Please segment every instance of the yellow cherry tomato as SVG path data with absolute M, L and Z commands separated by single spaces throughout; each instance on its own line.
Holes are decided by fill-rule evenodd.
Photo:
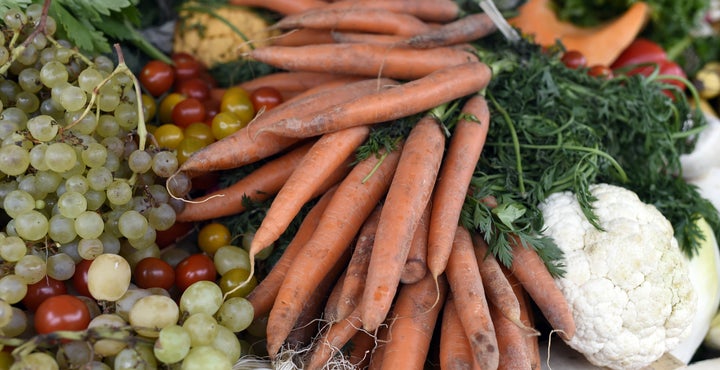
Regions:
M 219 140 L 241 129 L 244 125 L 240 119 L 232 112 L 224 112 L 222 111 L 217 114 L 213 118 L 211 122 L 211 130 L 215 139 Z
M 141 94 L 141 102 L 142 104 L 144 117 L 146 122 L 148 122 L 155 118 L 157 111 L 157 103 L 155 99 L 151 96 L 147 94 Z
M 207 145 L 215 141 L 215 137 L 214 136 L 211 128 L 208 124 L 201 122 L 197 122 L 189 125 L 184 129 L 184 137 L 192 137 L 198 139 L 202 141 Z
M 226 90 L 221 100 L 220 107 L 220 112 L 230 112 L 236 115 L 240 120 L 243 126 L 247 125 L 253 118 L 255 114 L 254 107 L 247 91 L 239 87 L 233 87 Z
M 241 268 L 233 268 L 222 275 L 218 282 L 218 285 L 223 293 L 223 294 L 233 291 L 229 295 L 228 293 L 227 298 L 232 297 L 245 297 L 254 289 L 257 284 L 255 276 L 251 277 L 249 281 L 245 282 L 248 278 L 249 274 L 249 270 Z
M 153 134 L 160 147 L 172 149 L 176 149 L 180 143 L 184 138 L 183 129 L 171 123 L 166 123 L 156 128 Z
M 199 248 L 209 255 L 213 255 L 217 249 L 226 245 L 230 245 L 231 239 L 231 234 L 228 228 L 221 223 L 216 222 L 212 222 L 203 226 L 198 233 L 198 244 Z
M 194 137 L 189 137 L 185 136 L 180 142 L 176 148 L 176 153 L 178 161 L 181 164 L 185 162 L 192 154 L 206 146 L 206 143 L 203 141 Z

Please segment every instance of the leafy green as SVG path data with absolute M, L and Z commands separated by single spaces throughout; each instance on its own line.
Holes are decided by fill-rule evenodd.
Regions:
M 720 221 L 717 210 L 690 185 L 681 178 L 680 154 L 690 151 L 694 145 L 690 136 L 706 123 L 702 115 L 691 107 L 681 91 L 661 81 L 661 76 L 654 75 L 647 78 L 639 75 L 606 79 L 592 77 L 583 69 L 575 70 L 565 67 L 556 54 L 542 52 L 538 46 L 525 41 L 511 45 L 497 37 L 490 37 L 477 44 L 482 59 L 491 64 L 502 64 L 506 68 L 498 70 L 487 89 L 491 118 L 488 139 L 472 183 L 472 194 L 468 197 L 463 211 L 462 222 L 466 226 L 484 233 L 493 253 L 506 265 L 512 259 L 507 234 L 513 232 L 543 255 L 550 270 L 557 275 L 562 274 L 561 253 L 551 241 L 539 237 L 543 224 L 542 216 L 537 207 L 549 194 L 562 191 L 571 191 L 575 193 L 583 211 L 592 223 L 596 220 L 588 187 L 595 183 L 608 183 L 623 186 L 637 193 L 644 202 L 654 204 L 673 224 L 677 238 L 686 253 L 693 254 L 702 238 L 692 222 L 699 215 L 704 216 L 715 230 L 720 230 Z M 497 198 L 497 207 L 492 208 L 484 201 L 490 196 Z M 673 92 L 672 100 L 663 91 Z

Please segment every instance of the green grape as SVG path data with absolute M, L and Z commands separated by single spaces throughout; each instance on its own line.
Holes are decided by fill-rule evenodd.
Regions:
M 154 344 L 153 351 L 156 358 L 163 363 L 168 364 L 173 364 L 178 363 L 186 357 L 191 347 L 191 341 L 189 333 L 183 327 L 176 324 L 169 325 L 161 329 L 157 338 Z
M 63 178 L 59 173 L 53 171 L 45 170 L 40 170 L 35 174 L 37 185 L 37 190 L 42 192 L 47 193 L 55 192 L 58 188 L 62 182 Z
M 72 123 L 73 125 L 71 131 L 88 135 L 92 134 L 95 132 L 97 125 L 97 119 L 95 115 L 91 114 L 87 114 L 82 117 L 83 111 L 82 109 L 77 111 L 68 111 L 65 116 L 65 121 L 68 125 Z
M 82 90 L 88 93 L 92 93 L 96 87 L 105 79 L 103 75 L 97 68 L 89 67 L 80 72 L 77 79 L 78 85 Z
M 228 271 L 237 268 L 248 270 L 250 270 L 250 260 L 248 252 L 244 249 L 237 246 L 228 245 L 218 248 L 213 256 L 213 260 L 218 274 L 223 275 Z
M 61 244 L 65 244 L 70 242 L 74 240 L 77 236 L 75 229 L 74 220 L 65 216 L 61 214 L 56 214 L 51 217 L 49 221 L 49 225 L 48 236 L 53 240 Z
M 145 337 L 154 338 L 158 337 L 160 330 L 167 326 L 177 324 L 179 317 L 179 311 L 178 306 L 172 298 L 161 295 L 149 295 L 138 300 L 129 311 L 129 322 L 133 327 L 137 333 Z
M 115 302 L 115 313 L 120 316 L 126 321 L 130 320 L 129 319 L 129 313 L 132 308 L 138 300 L 144 297 L 152 295 L 150 291 L 146 289 L 142 289 L 135 287 L 131 287 L 118 299 Z
M 74 219 L 87 210 L 87 201 L 84 195 L 76 191 L 67 191 L 67 187 L 65 192 L 59 196 L 58 201 L 58 209 L 60 214 L 68 218 Z
M 107 199 L 111 204 L 118 205 L 123 205 L 129 203 L 132 199 L 132 189 L 126 180 L 119 179 L 114 181 L 107 187 L 106 192 Z
M 50 170 L 60 173 L 66 173 L 75 167 L 77 160 L 77 154 L 73 147 L 66 143 L 62 142 L 56 142 L 49 145 L 45 153 L 45 162 Z
M 53 357 L 48 354 L 44 352 L 33 352 L 24 356 L 18 361 L 14 363 L 10 366 L 10 370 L 31 370 L 35 369 L 52 370 L 58 370 L 59 366 L 57 362 Z
M 47 276 L 60 281 L 66 281 L 73 277 L 76 265 L 72 257 L 65 253 L 57 253 L 48 257 L 46 262 L 47 268 Z
M 46 276 L 47 267 L 45 262 L 41 257 L 31 254 L 27 254 L 20 259 L 15 265 L 14 271 L 15 275 L 21 278 L 25 284 L 33 284 L 38 282 Z
M 15 122 L 7 120 L 0 120 L 0 140 L 2 140 L 6 138 L 20 129 L 20 126 Z M 0 105 L 2 105 L 1 101 L 0 100 Z
M 50 97 L 54 100 L 59 104 L 63 111 L 66 111 L 62 103 L 62 97 L 68 89 L 72 87 L 73 85 L 66 81 L 58 84 L 52 87 L 50 91 Z M 64 112 L 63 115 L 64 117 Z
M 76 218 L 74 223 L 76 232 L 79 237 L 89 239 L 98 238 L 102 233 L 104 229 L 104 223 L 100 214 L 92 211 L 84 211 Z
M 29 21 L 33 23 L 39 21 L 42 14 L 42 5 L 38 3 L 34 3 L 36 4 L 29 4 L 25 10 L 25 13 Z
M 47 217 L 43 214 L 35 210 L 31 210 L 20 215 L 14 218 L 14 226 L 18 236 L 26 240 L 31 241 L 39 240 L 46 236 L 49 228 L 49 223 Z
M 134 210 L 128 210 L 121 215 L 118 221 L 118 228 L 123 236 L 129 239 L 137 238 L 143 236 L 146 232 L 148 227 L 149 227 L 147 219 L 140 213 Z
M 103 190 L 99 190 L 89 189 L 84 195 L 86 199 L 87 203 L 87 209 L 91 211 L 97 211 L 103 206 L 106 199 L 106 194 Z
M 40 70 L 40 81 L 47 87 L 51 89 L 62 84 L 66 84 L 68 80 L 68 72 L 65 66 L 60 61 L 54 60 L 43 65 Z M 56 98 L 55 100 L 59 102 Z
M 98 255 L 103 254 L 104 248 L 102 242 L 98 239 L 80 239 L 77 246 L 78 250 L 78 254 L 84 259 L 91 260 L 95 259 Z
M 157 206 L 150 208 L 147 213 L 148 222 L 151 227 L 157 230 L 162 231 L 167 230 L 175 224 L 176 216 L 176 212 L 168 203 L 162 203 Z
M 10 53 L 6 46 L 2 45 L 0 47 L 0 63 L 4 64 L 8 62 L 10 57 Z
M 252 304 L 246 299 L 242 297 L 231 297 L 222 304 L 216 315 L 219 324 L 226 327 L 234 332 L 240 332 L 246 329 L 253 322 L 254 310 Z
M 35 139 L 39 141 L 46 142 L 54 139 L 59 131 L 59 126 L 55 120 L 51 116 L 45 115 L 39 115 L 29 119 L 27 122 L 27 127 L 30 133 Z
M 46 171 L 49 169 L 45 162 L 45 155 L 48 145 L 45 143 L 38 143 L 29 151 L 30 161 L 30 165 L 34 168 L 39 171 Z
M 85 194 L 89 189 L 89 182 L 87 178 L 82 175 L 77 174 L 66 178 L 65 185 L 66 191 L 71 191 L 76 192 L 81 194 Z
M 136 173 L 144 173 L 150 170 L 152 166 L 152 156 L 147 152 L 143 150 L 134 150 L 130 155 L 128 159 L 128 163 L 130 170 Z
M 110 171 L 117 172 L 121 167 L 121 162 L 119 156 L 113 153 L 108 153 L 104 167 L 110 170 Z
M 130 334 L 126 327 L 128 323 L 119 315 L 111 313 L 103 313 L 93 318 L 89 323 L 88 328 L 111 328 L 115 330 L 126 332 L 130 335 Z M 93 349 L 97 355 L 104 357 L 114 356 L 127 347 L 128 342 L 127 340 L 105 339 L 99 339 L 93 345 Z
M 34 93 L 26 91 L 20 91 L 16 96 L 16 107 L 17 107 L 28 113 L 32 113 L 38 110 L 40 105 L 40 101 L 37 95 Z
M 120 131 L 120 127 L 117 121 L 114 116 L 106 114 L 99 116 L 95 132 L 95 133 L 101 137 L 106 138 L 115 138 L 119 135 Z
M 1 328 L 2 332 L 5 337 L 10 338 L 16 337 L 25 332 L 28 326 L 28 319 L 27 315 L 24 310 L 16 307 L 12 307 L 12 313 L 10 322 Z
M 191 348 L 191 349 L 183 361 L 181 368 L 183 370 L 228 370 L 232 369 L 232 364 L 226 355 L 219 349 L 214 348 L 208 345 L 204 345 Z
M 38 60 L 39 54 L 37 47 L 31 43 L 26 45 L 24 49 L 18 54 L 16 56 L 15 60 L 17 63 L 16 65 L 20 68 L 24 68 L 24 67 L 32 65 Z
M 152 167 L 154 173 L 160 177 L 165 178 L 169 177 L 174 174 L 177 170 L 179 164 L 178 160 L 176 156 L 173 152 L 167 151 L 162 151 L 155 154 L 153 158 L 153 162 Z
M 13 274 L 3 276 L 0 280 L 0 298 L 10 304 L 14 304 L 20 302 L 25 296 L 27 292 L 27 284 L 25 284 L 22 278 Z
M 220 287 L 214 282 L 202 280 L 191 284 L 182 294 L 179 302 L 179 306 L 183 313 L 192 314 L 202 312 L 210 315 L 214 315 L 223 303 L 223 294 Z
M 5 236 L 0 242 L 0 256 L 4 261 L 11 262 L 16 262 L 20 259 L 27 254 L 27 247 L 22 239 L 16 236 Z
M 22 174 L 27 170 L 30 164 L 30 156 L 28 150 L 17 145 L 7 145 L 0 147 L 0 172 L 7 174 L 5 175 L 16 176 Z
M 20 73 L 17 78 L 18 80 L 18 84 L 24 91 L 32 93 L 37 93 L 42 89 L 43 85 L 40 79 L 40 71 L 35 68 L 30 67 L 28 68 L 24 68 Z
M 96 100 L 97 100 L 97 105 L 100 110 L 104 112 L 114 112 L 119 105 L 121 101 L 121 89 L 115 83 L 114 85 L 112 81 L 100 87 Z
M 86 92 L 79 87 L 73 86 L 69 86 L 64 88 L 62 94 L 60 98 L 60 102 L 63 107 L 68 111 L 76 111 L 84 108 L 87 102 L 87 97 Z
M 113 113 L 115 117 L 116 117 L 121 128 L 128 130 L 136 129 L 138 122 L 138 112 L 137 108 L 134 104 L 123 102 L 117 105 Z
M 58 44 L 55 51 L 55 59 L 63 64 L 68 64 L 73 55 L 73 52 L 70 48 L 73 46 L 66 40 L 58 40 Z
M 68 243 L 62 244 L 61 244 L 59 248 L 59 251 L 68 255 L 77 263 L 81 261 L 82 261 L 82 259 L 79 255 L 77 251 L 77 245 L 79 240 L 77 239 L 76 239 Z
M 94 356 L 91 343 L 84 341 L 67 341 L 59 345 L 55 356 L 57 361 L 61 368 L 66 369 L 79 369 L 92 360 Z
M 1 119 L 16 122 L 21 128 L 25 128 L 28 117 L 27 113 L 18 108 L 10 106 L 7 106 L 2 112 L 1 116 L 0 114 Z M 6 80 L 1 82 L 0 83 L 0 87 L 2 87 L 4 83 L 12 83 L 12 81 Z M 15 84 L 11 86 L 16 86 Z
M 91 168 L 97 168 L 103 166 L 107 157 L 107 148 L 100 143 L 95 142 L 88 144 L 86 148 L 85 147 L 81 153 L 81 158 L 83 162 L 87 167 Z
M 231 363 L 235 363 L 239 359 L 242 354 L 242 346 L 236 334 L 232 331 L 224 326 L 218 326 L 218 331 L 211 345 L 214 348 L 221 348 L 226 356 L 230 361 Z
M 114 62 L 108 57 L 104 55 L 99 55 L 94 58 L 95 67 L 100 71 L 108 74 L 112 72 L 115 67 Z
M 6 11 L 3 17 L 3 20 L 6 26 L 11 30 L 15 32 L 19 31 L 27 22 L 27 17 L 25 13 L 21 10 L 16 8 L 11 8 Z
M 106 137 L 100 142 L 107 148 L 108 154 L 112 154 L 118 156 L 122 156 L 124 149 L 124 144 L 123 140 L 116 136 L 112 136 L 110 137 Z M 100 120 L 102 121 L 105 116 L 101 116 Z M 111 118 L 114 119 L 114 117 Z
M 169 195 L 164 185 L 160 184 L 153 184 L 147 187 L 147 192 L 154 203 L 158 204 L 167 203 L 170 199 Z
M 179 172 L 168 178 L 167 183 L 168 191 L 176 197 L 182 197 L 188 194 L 192 188 L 192 182 L 189 176 L 184 172 Z
M 59 103 L 52 99 L 53 98 L 48 97 L 40 103 L 40 113 L 52 116 L 54 118 L 57 120 L 63 119 L 64 115 L 64 109 Z
M 145 234 L 138 238 L 134 238 L 128 239 L 129 244 L 134 248 L 139 250 L 143 250 L 152 246 L 155 245 L 155 241 L 157 236 L 157 233 L 155 229 L 151 227 L 147 227 Z
M 141 351 L 141 346 L 139 345 L 132 348 L 126 348 L 120 351 L 115 357 L 113 363 L 114 370 L 153 370 L 157 368 L 157 363 L 151 351 L 150 356 L 144 355 Z
M 209 345 L 212 341 L 217 333 L 218 323 L 214 317 L 204 312 L 197 312 L 187 317 L 182 325 L 185 330 L 187 330 L 190 335 L 192 346 L 193 347 Z
M 130 284 L 131 274 L 131 269 L 129 263 L 122 257 L 118 255 L 105 253 L 96 257 L 93 261 L 88 270 L 88 288 L 94 299 L 101 300 L 115 301 L 121 298 L 128 290 Z
M 10 323 L 12 319 L 13 312 L 12 310 L 12 306 L 3 300 L 0 300 L 0 330 Z
M 15 218 L 21 214 L 29 211 L 35 209 L 35 200 L 31 194 L 23 190 L 13 190 L 6 195 L 3 201 L 2 206 L 5 211 L 10 217 Z

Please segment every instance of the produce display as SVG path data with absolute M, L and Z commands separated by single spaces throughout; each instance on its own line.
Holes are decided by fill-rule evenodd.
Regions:
M 139 33 L 142 4 L 82 5 L 63 0 L 0 5 L 0 255 L 0 369 L 468 369 L 540 369 L 552 365 L 553 340 L 568 346 L 593 368 L 642 369 L 668 359 L 682 365 L 717 356 L 720 297 L 720 214 L 707 164 L 714 156 L 720 74 L 707 43 L 654 30 L 661 19 L 694 18 L 675 32 L 688 33 L 703 10 L 710 28 L 712 1 L 692 1 L 670 14 L 660 0 L 634 3 L 589 17 L 594 7 L 571 1 L 508 2 L 445 0 L 275 0 L 181 1 L 174 9 L 171 53 L 163 53 Z

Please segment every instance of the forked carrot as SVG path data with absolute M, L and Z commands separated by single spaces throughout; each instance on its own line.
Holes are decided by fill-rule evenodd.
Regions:
M 270 27 L 283 30 L 306 28 L 328 30 L 353 31 L 410 36 L 426 32 L 431 28 L 428 24 L 414 16 L 406 13 L 400 13 L 378 8 L 352 7 L 339 8 L 323 7 L 284 17 Z
M 316 86 L 313 93 L 303 94 L 255 117 L 251 123 L 230 135 L 203 148 L 194 153 L 180 166 L 180 170 L 191 173 L 214 171 L 235 168 L 263 159 L 279 152 L 296 143 L 298 139 L 287 137 L 282 137 L 272 134 L 252 134 L 257 126 L 262 126 L 267 123 L 306 114 L 311 114 L 375 91 L 397 85 L 395 81 L 388 79 L 365 79 L 343 83 L 340 87 L 334 84 L 338 81 L 333 79 L 332 86 L 328 86 L 329 82 Z
M 449 0 L 341 0 L 328 5 L 324 8 L 331 8 L 335 9 L 344 8 L 379 8 L 394 12 L 411 14 L 422 20 L 429 22 L 449 22 L 457 18 L 460 13 L 460 9 L 456 2 Z
M 267 315 L 271 308 L 281 284 L 292 261 L 312 235 L 319 221 L 321 216 L 338 186 L 335 186 L 322 195 L 317 202 L 305 216 L 298 229 L 291 241 L 285 249 L 278 260 L 270 271 L 246 297 L 253 307 L 255 319 Z
M 476 40 L 491 34 L 498 29 L 495 24 L 486 13 L 473 13 L 451 22 L 430 30 L 424 33 L 415 35 L 406 40 L 405 43 L 411 47 L 424 49 L 454 45 L 466 43 Z
M 190 221 L 200 221 L 235 214 L 245 210 L 244 200 L 245 196 L 253 200 L 260 201 L 268 199 L 273 195 L 277 193 L 292 173 L 293 169 L 299 164 L 311 147 L 313 143 L 307 143 L 287 153 L 264 164 L 229 187 L 211 192 L 186 204 L 183 210 L 176 217 L 177 221 L 185 222 Z
M 414 232 L 407 258 L 399 281 L 405 284 L 410 284 L 418 281 L 424 277 L 428 270 L 427 265 L 427 243 L 428 227 L 430 218 L 431 202 L 429 202 Z
M 477 61 L 476 55 L 467 51 L 453 48 L 417 49 L 372 43 L 334 43 L 288 47 L 280 46 L 269 46 L 259 47 L 249 52 L 249 56 L 253 59 L 282 69 L 292 71 L 323 72 L 333 74 L 340 74 L 361 75 L 371 77 L 381 76 L 395 79 L 410 80 L 419 78 L 441 69 L 466 63 Z
M 576 327 L 572 313 L 568 303 L 563 294 L 557 286 L 543 261 L 535 250 L 523 244 L 517 235 L 511 235 L 510 242 L 513 257 L 510 271 L 520 282 L 554 330 L 558 331 L 563 339 L 568 340 L 574 336 Z
M 331 357 L 340 351 L 340 350 L 360 329 L 362 325 L 360 321 L 360 315 L 357 309 L 346 317 L 339 321 L 331 324 L 329 328 L 322 334 L 314 344 L 309 357 L 305 364 L 305 368 L 310 369 L 322 369 Z
M 268 319 L 267 330 L 267 349 L 270 356 L 275 357 L 301 312 L 302 307 L 311 296 L 312 292 L 348 247 L 354 237 L 377 203 L 386 192 L 396 168 L 400 156 L 399 149 L 380 156 L 372 156 L 358 163 L 341 183 L 326 209 L 313 235 L 294 260 L 286 275 Z
M 521 310 L 521 320 L 527 327 L 534 327 L 534 321 L 533 310 L 528 295 L 518 280 L 508 269 L 501 265 L 501 268 L 519 301 Z M 525 339 L 527 351 L 529 357 L 531 370 L 540 370 L 542 367 L 539 344 L 539 336 L 535 335 L 526 335 Z
M 331 32 L 327 30 L 311 29 L 293 29 L 272 38 L 271 45 L 280 46 L 298 46 L 315 44 L 330 43 L 336 42 L 336 41 Z
M 351 163 L 355 159 L 353 154 L 357 147 L 367 139 L 370 131 L 368 126 L 357 126 L 349 129 L 323 135 L 311 147 L 278 192 L 267 211 L 251 242 L 249 250 L 250 266 L 250 276 L 254 275 L 255 256 L 276 241 L 286 230 L 294 218 L 307 201 L 309 201 L 327 179 L 335 172 L 344 168 L 349 172 Z
M 535 335 L 539 334 L 535 329 L 526 325 L 521 319 L 521 309 L 518 299 L 495 256 L 489 253 L 489 247 L 483 238 L 479 234 L 473 233 L 471 237 L 484 288 L 488 301 L 496 306 L 503 315 L 517 326 L 522 329 L 525 335 Z
M 354 32 L 348 32 L 332 31 L 331 36 L 336 43 L 364 43 L 371 44 L 390 45 L 394 47 L 403 47 L 403 42 L 407 40 L 406 36 L 370 33 Z
M 473 369 L 474 357 L 470 343 L 458 315 L 452 293 L 449 293 L 446 299 L 443 307 L 440 331 L 439 352 L 439 356 L 440 368 L 446 370 L 469 370 Z
M 491 77 L 491 71 L 486 64 L 479 62 L 471 62 L 438 70 L 424 77 L 411 81 L 399 86 L 363 96 L 311 115 L 281 120 L 258 131 L 264 131 L 284 136 L 301 137 L 311 137 L 327 132 L 335 131 L 348 127 L 385 122 L 419 113 L 453 100 L 479 91 L 486 87 Z
M 355 308 L 359 302 L 363 291 L 367 274 L 368 265 L 374 241 L 380 214 L 383 206 L 379 204 L 366 220 L 358 234 L 354 250 L 347 268 L 347 275 L 344 281 L 339 295 L 336 316 L 338 319 L 342 319 L 351 313 Z
M 530 358 L 525 337 L 527 333 L 506 317 L 502 310 L 493 304 L 490 304 L 490 315 L 492 319 L 495 330 L 499 353 L 499 360 L 498 369 L 505 370 L 528 369 L 531 367 Z
M 455 238 L 446 271 L 447 279 L 454 297 L 456 309 L 472 348 L 475 361 L 482 369 L 496 369 L 499 363 L 498 346 L 495 329 L 490 314 L 489 307 L 474 251 L 470 234 L 464 227 L 457 227 Z
M 280 14 L 293 14 L 303 12 L 313 8 L 328 6 L 323 0 L 228 0 L 228 3 L 232 5 L 252 7 L 257 7 L 270 10 Z
M 403 284 L 399 290 L 397 300 L 394 306 L 389 324 L 388 340 L 385 346 L 382 364 L 382 369 L 423 369 L 430 346 L 431 340 L 442 304 L 438 304 L 437 296 L 440 295 L 440 302 L 444 302 L 448 290 L 446 281 L 441 277 L 437 283 L 429 274 L 415 284 Z
M 385 320 L 398 287 L 415 229 L 420 221 L 430 199 L 445 148 L 445 137 L 436 119 L 430 115 L 426 115 L 418 121 L 409 133 L 382 209 L 368 268 L 367 277 L 361 301 L 363 327 L 369 331 L 374 331 Z
M 460 118 L 457 122 L 442 164 L 432 202 L 434 206 L 431 212 L 428 234 L 428 269 L 433 276 L 439 276 L 445 269 L 458 225 L 461 211 L 474 171 L 483 149 L 489 127 L 489 112 L 486 100 L 480 95 L 473 95 L 464 105 L 461 109 Z

